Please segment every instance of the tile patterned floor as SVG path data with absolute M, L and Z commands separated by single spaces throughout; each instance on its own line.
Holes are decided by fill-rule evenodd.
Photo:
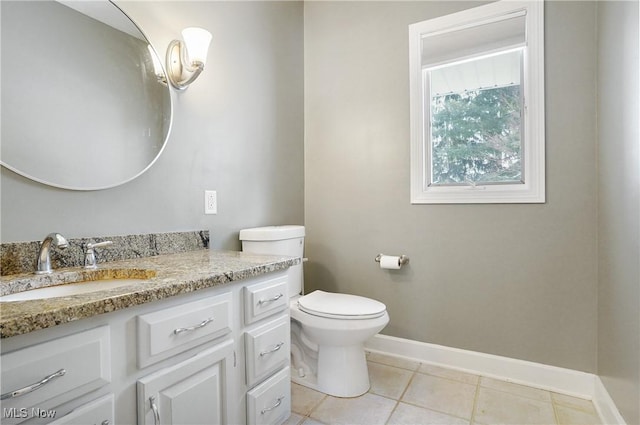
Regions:
M 296 384 L 292 384 L 292 414 L 286 425 L 454 425 L 597 425 L 601 423 L 591 401 L 585 400 L 498 380 L 379 354 L 367 353 L 371 386 L 369 392 L 359 397 L 346 399 L 329 396 Z

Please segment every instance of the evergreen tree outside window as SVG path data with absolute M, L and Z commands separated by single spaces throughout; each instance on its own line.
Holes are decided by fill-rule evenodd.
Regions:
M 522 183 L 522 136 L 521 132 L 522 92 L 520 85 L 521 50 L 481 58 L 460 64 L 456 63 L 434 69 L 426 69 L 427 76 L 431 81 L 430 102 L 431 177 L 430 185 Z M 477 75 L 469 85 L 462 84 L 452 89 L 448 81 L 437 83 L 453 74 L 459 74 L 469 67 L 473 73 L 487 73 L 483 87 Z M 503 72 L 503 80 L 496 79 L 493 67 L 509 67 L 508 72 Z

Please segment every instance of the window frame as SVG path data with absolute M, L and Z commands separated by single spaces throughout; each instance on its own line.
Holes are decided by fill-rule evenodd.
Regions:
M 545 203 L 545 133 L 544 110 L 544 1 L 516 2 L 503 0 L 452 14 L 409 25 L 410 69 L 411 174 L 411 204 L 484 203 Z M 429 129 L 430 121 L 430 104 L 424 100 L 426 80 L 422 62 L 422 41 L 423 37 L 471 27 L 489 22 L 499 21 L 523 10 L 525 14 L 525 30 L 526 46 L 523 52 L 522 82 L 523 110 L 522 173 L 523 183 L 512 183 L 464 185 L 427 185 L 428 175 L 431 171 L 431 142 Z

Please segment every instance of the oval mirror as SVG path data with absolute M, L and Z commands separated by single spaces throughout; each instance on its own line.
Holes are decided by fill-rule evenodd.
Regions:
M 3 166 L 26 177 L 48 185 L 75 190 L 93 190 L 109 188 L 128 182 L 146 171 L 162 153 L 170 130 L 172 110 L 170 92 L 159 60 L 154 68 L 155 52 L 142 32 L 119 8 L 109 1 L 4 1 L 0 1 L 2 65 L 1 82 L 1 162 Z

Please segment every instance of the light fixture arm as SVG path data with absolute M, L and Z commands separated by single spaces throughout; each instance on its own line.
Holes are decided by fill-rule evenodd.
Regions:
M 204 69 L 204 63 L 197 61 L 191 62 L 188 58 L 187 50 L 184 43 L 179 40 L 172 40 L 168 47 L 166 56 L 167 68 L 167 75 L 170 82 L 175 88 L 182 91 L 186 89 L 191 83 L 195 81 Z M 183 70 L 189 72 L 189 77 L 182 79 Z

